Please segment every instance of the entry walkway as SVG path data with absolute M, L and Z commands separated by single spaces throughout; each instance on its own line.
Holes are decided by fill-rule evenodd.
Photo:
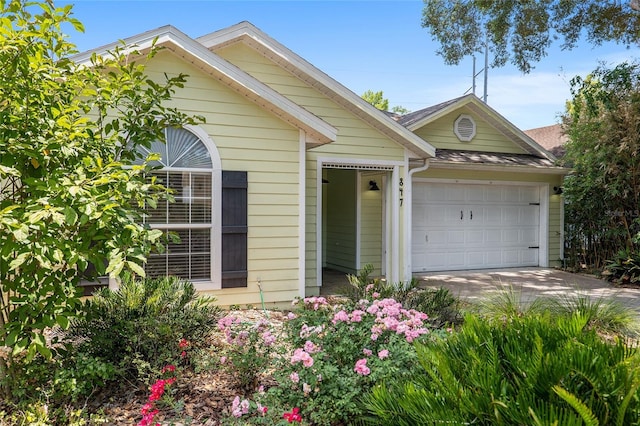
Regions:
M 514 269 L 443 272 L 414 274 L 424 287 L 435 288 L 443 287 L 449 289 L 453 295 L 467 301 L 477 301 L 485 299 L 498 292 L 511 288 L 523 303 L 528 303 L 539 297 L 559 298 L 575 296 L 587 296 L 593 300 L 612 298 L 624 306 L 635 309 L 640 315 L 640 288 L 632 288 L 616 287 L 607 281 L 584 275 L 571 273 L 549 268 L 518 268 Z

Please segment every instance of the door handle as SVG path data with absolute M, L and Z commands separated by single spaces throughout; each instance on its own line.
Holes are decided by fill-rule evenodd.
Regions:
M 474 219 L 473 218 L 473 213 L 474 212 L 470 211 L 470 220 Z
M 460 220 L 463 220 L 463 212 L 461 209 L 460 216 Z
M 429 242 L 428 235 L 429 234 L 425 234 L 425 242 L 429 243 L 427 242 Z

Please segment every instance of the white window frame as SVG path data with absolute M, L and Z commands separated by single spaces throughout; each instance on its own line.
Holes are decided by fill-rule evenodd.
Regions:
M 210 245 L 210 256 L 211 262 L 210 279 L 192 281 L 196 290 L 216 290 L 222 288 L 221 272 L 222 208 L 222 171 L 220 155 L 215 144 L 204 129 L 200 126 L 186 125 L 182 129 L 189 131 L 201 141 L 207 149 L 211 160 L 212 165 L 210 169 L 197 168 L 171 167 L 163 167 L 157 171 L 165 170 L 178 172 L 183 171 L 193 173 L 211 172 L 211 196 L 212 204 L 211 208 Z M 166 230 L 179 229 L 196 229 L 203 226 L 197 224 L 189 224 L 185 226 L 182 224 L 157 224 L 149 223 L 150 228 Z M 210 227 L 207 223 L 205 227 Z

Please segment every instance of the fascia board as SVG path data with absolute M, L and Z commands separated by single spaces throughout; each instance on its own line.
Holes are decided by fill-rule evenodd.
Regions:
M 245 37 L 249 38 L 254 45 L 278 63 L 285 62 L 293 72 L 313 87 L 320 90 L 324 88 L 333 93 L 332 99 L 364 120 L 381 132 L 422 158 L 435 157 L 435 147 L 394 121 L 365 101 L 359 96 L 295 53 L 248 22 L 242 22 L 233 26 L 198 38 L 198 42 L 208 49 L 213 49 L 241 39 Z
M 519 165 L 499 165 L 477 164 L 468 164 L 456 162 L 452 162 L 431 160 L 429 169 L 440 169 L 463 170 L 485 171 L 506 172 L 528 173 L 539 174 L 562 175 L 568 175 L 573 169 L 561 167 L 535 167 Z
M 174 46 L 174 53 L 182 53 L 190 59 L 198 62 L 256 103 L 272 111 L 282 119 L 297 127 L 309 132 L 315 146 L 335 141 L 337 137 L 337 129 L 327 122 L 312 114 L 227 61 L 220 57 L 172 26 L 165 26 L 124 40 L 124 53 L 138 51 L 143 51 L 152 47 L 154 40 L 156 45 L 169 47 Z M 72 60 L 84 65 L 90 65 L 90 59 L 93 53 L 104 53 L 108 56 L 108 51 L 123 43 L 115 43 L 74 56 Z
M 551 153 L 545 149 L 495 110 L 473 95 L 468 95 L 461 98 L 456 102 L 421 119 L 407 127 L 408 130 L 414 131 L 462 107 L 471 105 L 473 111 L 477 113 L 494 127 L 517 145 L 525 149 L 532 154 L 536 154 L 555 162 L 557 158 Z

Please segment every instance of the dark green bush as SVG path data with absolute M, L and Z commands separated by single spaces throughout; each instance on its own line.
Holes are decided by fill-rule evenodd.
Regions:
M 181 352 L 179 342 L 184 338 L 192 349 L 207 346 L 206 340 L 214 328 L 221 312 L 219 308 L 212 303 L 215 299 L 198 296 L 192 283 L 176 277 L 142 279 L 125 279 L 117 290 L 104 289 L 95 294 L 89 305 L 86 317 L 73 323 L 68 333 L 68 339 L 76 346 L 76 350 L 111 363 L 124 375 L 134 379 L 143 378 L 147 375 L 158 371 L 168 363 L 174 363 Z
M 519 425 L 527 424 L 546 425 L 598 424 L 603 425 L 627 425 L 640 423 L 640 353 L 637 348 L 626 346 L 621 338 L 613 342 L 603 340 L 596 330 L 588 325 L 589 318 L 577 311 L 562 316 L 548 311 L 490 319 L 469 315 L 457 332 L 434 343 L 416 346 L 423 371 L 411 379 L 378 385 L 365 401 L 372 416 L 371 424 L 399 425 L 436 424 Z
M 629 250 L 620 250 L 612 260 L 608 261 L 603 274 L 607 280 L 620 284 L 640 284 L 640 252 Z

